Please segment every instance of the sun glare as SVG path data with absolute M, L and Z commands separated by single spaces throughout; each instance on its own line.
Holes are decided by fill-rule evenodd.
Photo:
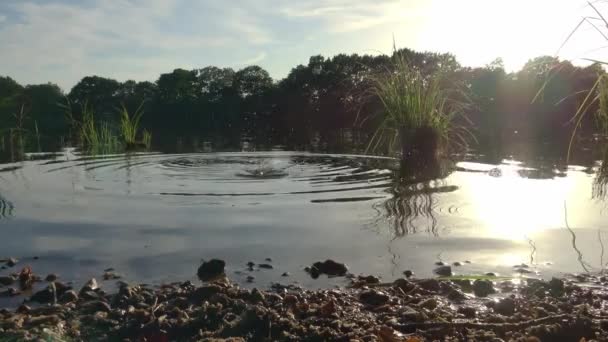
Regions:
M 417 44 L 424 50 L 452 52 L 456 55 L 461 64 L 469 66 L 484 66 L 499 57 L 503 59 L 507 71 L 519 70 L 532 57 L 543 55 L 554 55 L 568 35 L 589 10 L 584 1 L 571 0 L 503 1 L 471 0 L 467 1 L 434 1 L 426 6 L 425 17 L 422 27 L 414 33 L 408 32 L 406 27 L 400 33 Z M 560 53 L 560 57 L 567 59 L 576 59 L 602 46 L 603 40 L 593 28 L 589 27 L 577 32 L 577 39 L 572 41 Z M 597 53 L 606 53 L 600 49 Z
M 522 178 L 518 173 L 522 168 L 514 165 L 504 165 L 499 167 L 500 177 L 474 177 L 463 187 L 467 192 L 472 215 L 484 226 L 486 234 L 493 237 L 517 241 L 527 240 L 531 235 L 542 230 L 559 228 L 564 226 L 563 214 L 563 204 L 573 186 L 572 182 L 565 178 L 542 180 Z

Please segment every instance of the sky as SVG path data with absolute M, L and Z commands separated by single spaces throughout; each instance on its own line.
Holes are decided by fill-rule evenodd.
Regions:
M 120 80 L 155 81 L 161 73 L 169 72 L 176 68 L 193 69 L 212 65 L 237 69 L 252 64 L 263 66 L 275 80 L 285 77 L 294 66 L 307 63 L 310 56 L 319 54 L 330 56 L 340 53 L 378 54 L 391 52 L 394 38 L 398 47 L 406 47 L 416 50 L 454 53 L 463 66 L 483 66 L 501 56 L 508 71 L 518 70 L 532 57 L 555 54 L 569 34 L 585 16 L 597 16 L 585 1 L 571 0 L 246 0 L 0 0 L 0 75 L 7 75 L 22 84 L 54 82 L 67 91 L 84 76 L 96 75 Z M 589 24 L 585 24 L 559 53 L 560 57 L 579 63 L 583 57 L 608 60 L 608 40 Z M 601 0 L 595 0 L 595 4 L 602 13 L 608 13 L 608 6 Z

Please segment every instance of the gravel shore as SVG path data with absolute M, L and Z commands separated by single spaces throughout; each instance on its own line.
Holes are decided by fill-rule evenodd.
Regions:
M 117 292 L 105 293 L 93 279 L 77 291 L 50 276 L 47 288 L 34 294 L 17 309 L 0 310 L 0 341 L 42 340 L 47 341 L 380 341 L 384 342 L 405 341 L 608 341 L 608 279 L 599 275 L 581 275 L 549 280 L 527 279 L 506 280 L 501 278 L 456 279 L 399 279 L 390 283 L 381 283 L 374 276 L 352 277 L 352 285 L 341 289 L 307 290 L 294 285 L 274 284 L 267 289 L 243 289 L 222 275 L 201 283 L 183 282 L 154 287 L 117 282 Z M 12 287 L 0 287 L 0 295 L 11 295 Z M 21 274 L 13 281 L 24 286 L 25 277 Z

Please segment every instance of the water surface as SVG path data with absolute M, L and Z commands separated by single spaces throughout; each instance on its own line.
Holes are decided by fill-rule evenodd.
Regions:
M 37 274 L 58 273 L 62 279 L 81 283 L 92 277 L 100 278 L 104 269 L 112 267 L 127 280 L 156 284 L 178 280 L 193 279 L 200 260 L 214 257 L 227 260 L 230 279 L 243 283 L 249 273 L 256 277 L 255 283 L 246 286 L 267 286 L 272 282 L 297 283 L 312 288 L 344 283 L 344 279 L 311 279 L 302 269 L 314 262 L 330 258 L 346 263 L 354 274 L 375 274 L 389 281 L 401 276 L 405 269 L 413 270 L 418 276 L 431 276 L 435 261 L 471 263 L 453 269 L 459 274 L 469 274 L 493 271 L 506 275 L 517 275 L 512 265 L 527 263 L 538 276 L 547 277 L 560 273 L 600 269 L 608 257 L 603 255 L 603 241 L 607 239 L 606 206 L 601 197 L 603 186 L 597 183 L 595 168 L 570 166 L 559 170 L 550 165 L 540 164 L 533 167 L 509 159 L 497 164 L 460 162 L 447 169 L 440 178 L 418 182 L 400 179 L 395 160 L 349 155 L 330 155 L 286 152 L 179 154 L 139 154 L 92 157 L 68 151 L 52 158 L 0 165 L 0 256 L 21 258 L 20 266 L 31 265 Z M 274 269 L 246 272 L 247 261 L 262 262 L 271 257 Z M 291 277 L 281 277 L 283 272 L 291 272 Z M 0 270 L 5 275 L 16 269 Z

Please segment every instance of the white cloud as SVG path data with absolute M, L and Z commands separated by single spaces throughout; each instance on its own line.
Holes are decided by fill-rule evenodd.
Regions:
M 419 18 L 425 14 L 424 9 L 425 5 L 419 1 L 393 0 L 364 0 L 356 2 L 339 0 L 326 1 L 323 5 L 315 2 L 301 2 L 296 5 L 290 5 L 281 7 L 279 11 L 288 18 L 313 19 L 321 20 L 330 32 L 335 33 L 344 33 L 357 31 L 367 29 L 381 25 Z
M 6 21 L 7 17 L 4 15 L 0 15 L 0 23 L 1 23 L 5 21 Z
M 7 72 L 21 83 L 41 83 L 49 81 L 58 82 L 66 91 L 85 75 L 97 74 L 101 76 L 116 77 L 120 80 L 131 78 L 141 80 L 133 70 L 137 70 L 153 80 L 161 73 L 180 67 L 192 65 L 193 60 L 203 64 L 205 59 L 213 50 L 226 49 L 238 44 L 243 45 L 243 41 L 256 45 L 271 42 L 271 35 L 244 9 L 235 10 L 229 6 L 217 8 L 217 15 L 209 16 L 199 2 L 186 3 L 182 0 L 98 0 L 91 6 L 62 3 L 42 3 L 31 1 L 23 1 L 9 5 L 18 15 L 19 21 L 0 27 L 0 37 L 3 47 L 0 51 L 0 57 Z M 181 22 L 183 11 L 192 10 L 191 20 Z

